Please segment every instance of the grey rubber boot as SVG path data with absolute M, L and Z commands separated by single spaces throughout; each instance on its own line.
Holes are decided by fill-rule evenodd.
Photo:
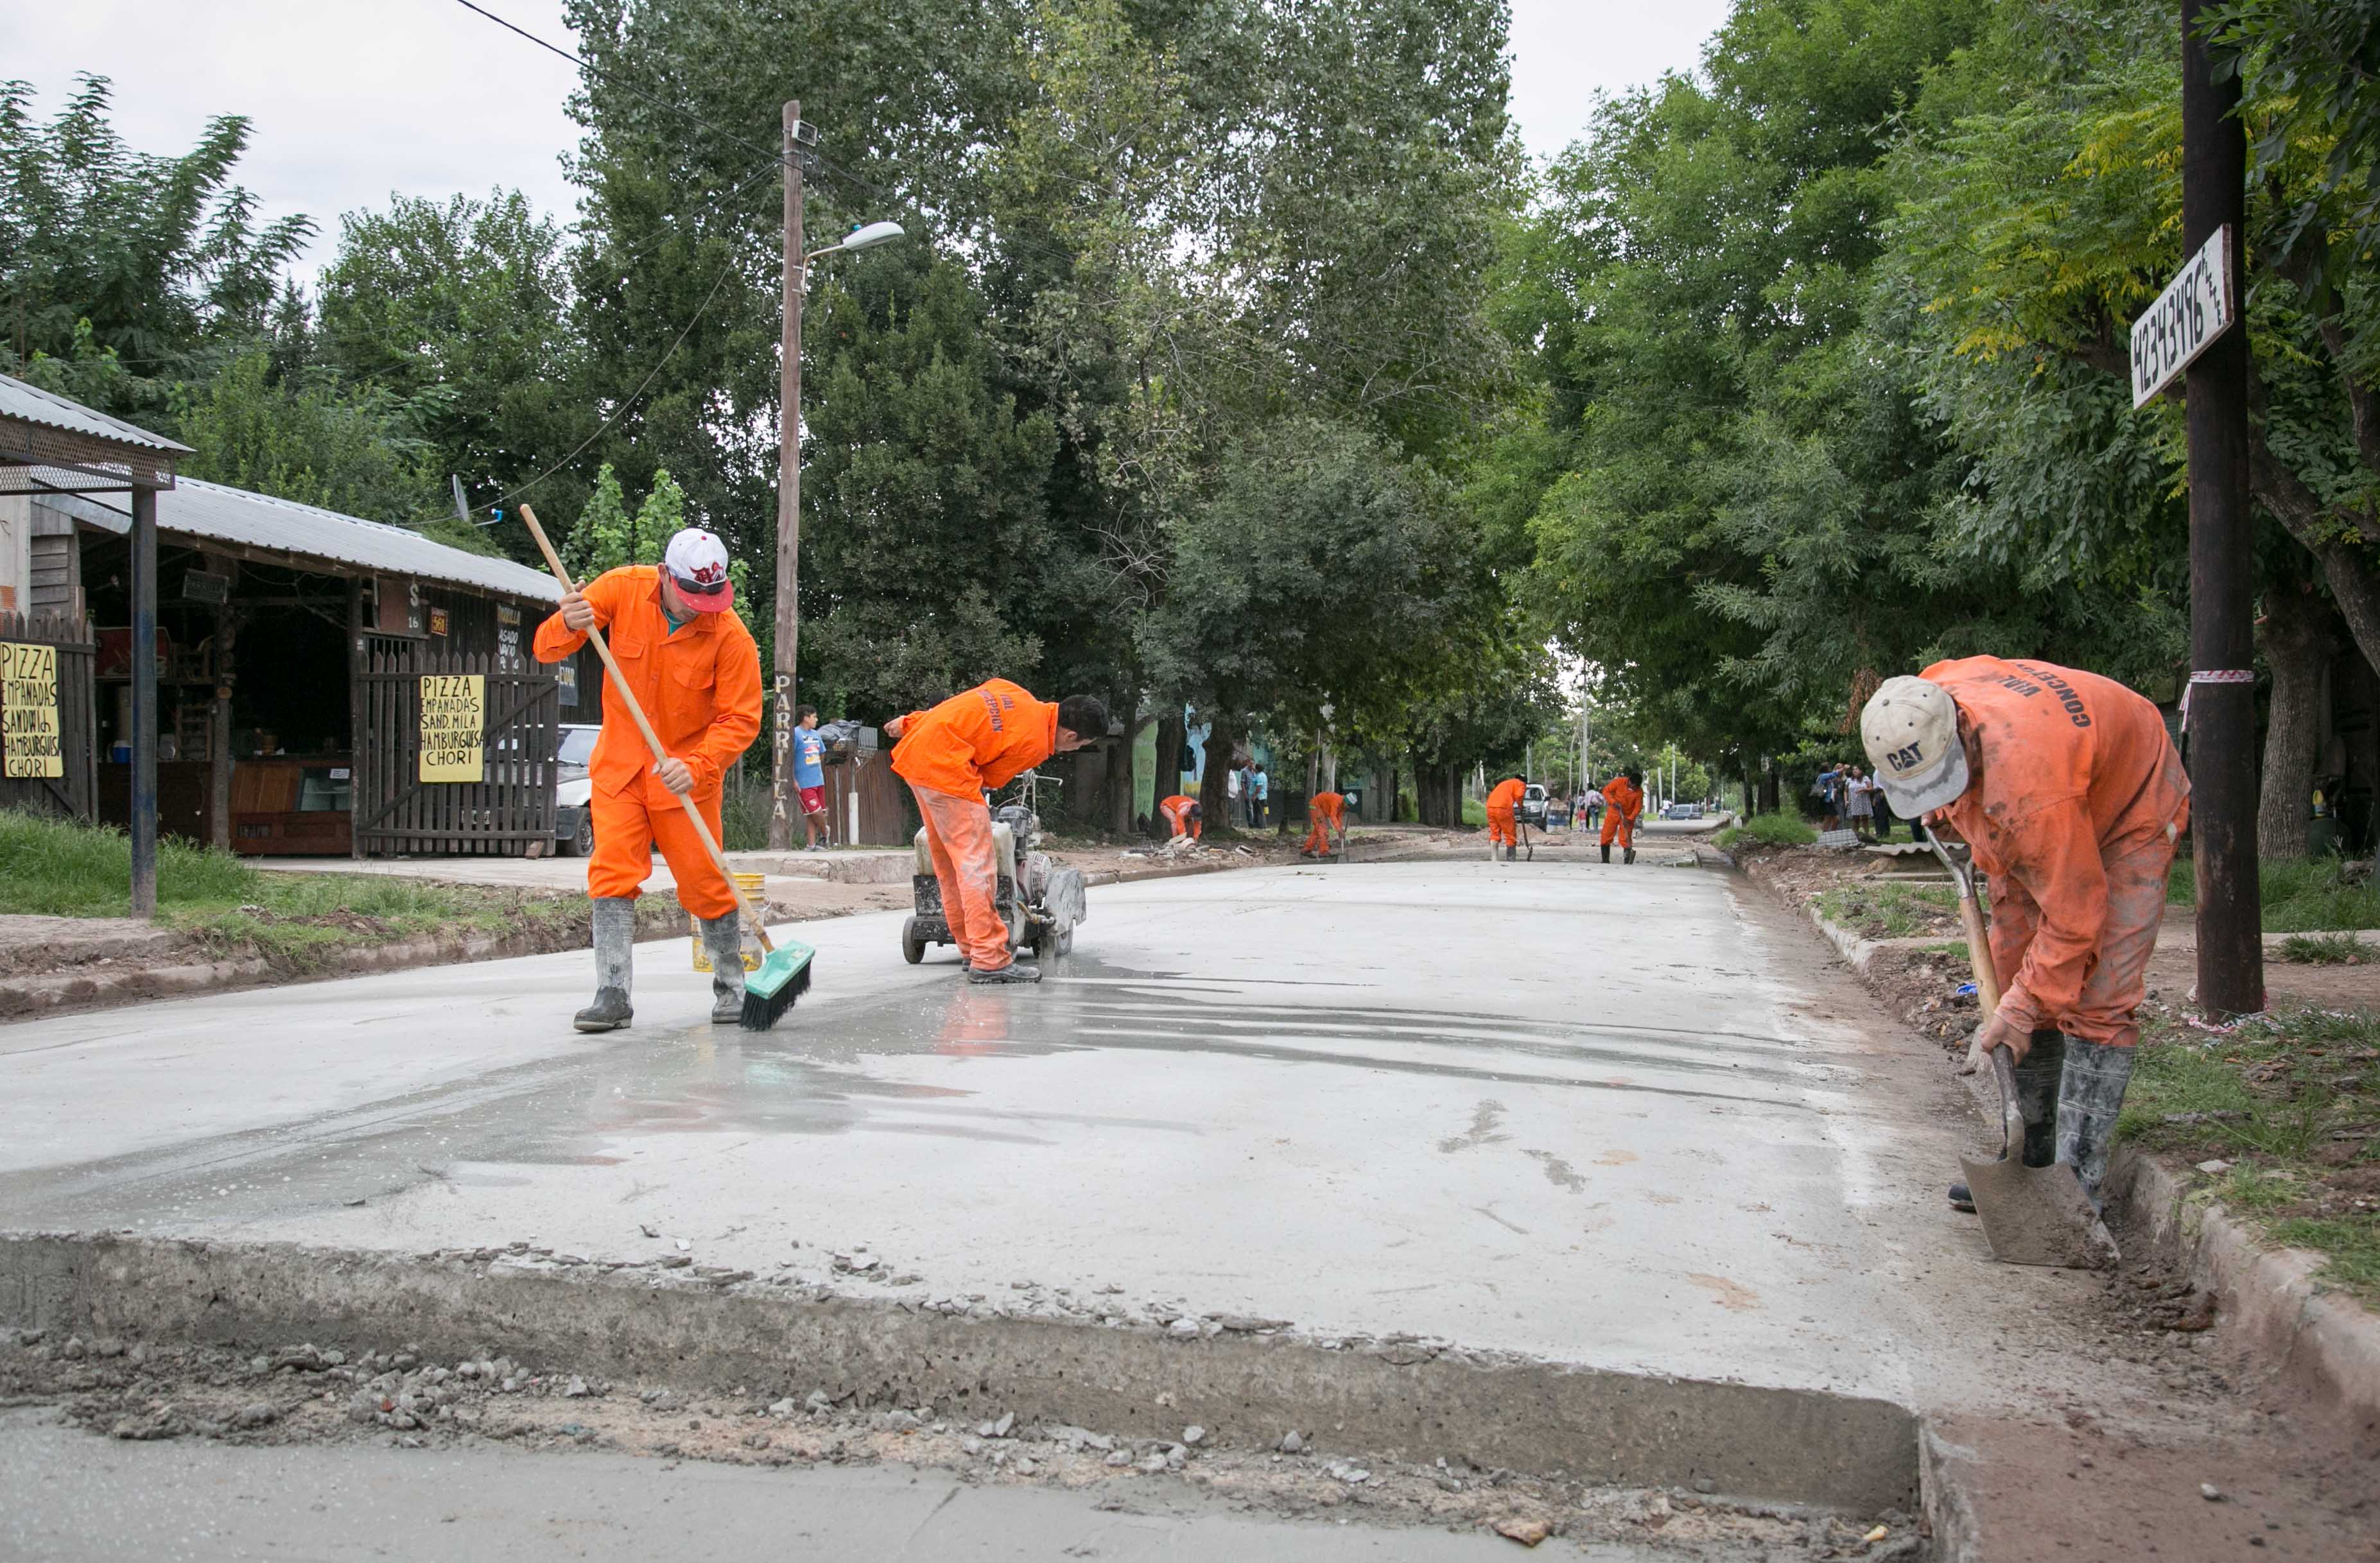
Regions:
M 598 1033 L 626 1026 L 632 1020 L 631 998 L 636 902 L 630 898 L 596 898 L 592 909 L 592 943 L 596 958 L 598 983 L 594 1002 L 576 1014 L 574 1024 L 578 1032 Z
M 740 1019 L 744 998 L 746 973 L 742 962 L 740 914 L 732 910 L 717 919 L 698 919 L 703 945 L 712 969 L 713 1005 L 710 1017 L 713 1024 L 734 1024 Z
M 2014 1066 L 2019 1108 L 2026 1125 L 2022 1157 L 2023 1166 L 2037 1168 L 2052 1165 L 2057 1159 L 2058 1101 L 2066 1057 L 2066 1037 L 2054 1028 L 2034 1030 L 2026 1058 Z
M 990 970 L 969 967 L 966 979 L 972 985 L 1034 984 L 1041 979 L 1038 967 L 1021 963 L 1013 963 L 1005 967 Z
M 2065 1038 L 2065 1060 L 2058 1103 L 2056 1143 L 2056 1162 L 2073 1166 L 2085 1193 L 2098 1205 L 2116 1124 L 2133 1068 L 2134 1048 L 2106 1046 L 2070 1037 Z

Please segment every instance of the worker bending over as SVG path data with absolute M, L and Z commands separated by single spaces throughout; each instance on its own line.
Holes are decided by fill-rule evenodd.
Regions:
M 1160 814 L 1168 822 L 1170 838 L 1187 836 L 1194 841 L 1199 840 L 1203 832 L 1203 807 L 1196 799 L 1185 794 L 1175 794 L 1165 799 L 1159 805 Z
M 1108 715 L 1096 697 L 1074 696 L 1055 704 L 1044 703 L 1013 682 L 995 678 L 927 709 L 885 722 L 883 732 L 898 739 L 892 757 L 892 769 L 908 782 L 917 802 L 947 922 L 968 963 L 968 981 L 980 984 L 1039 981 L 1038 967 L 1014 963 L 1007 926 L 997 908 L 998 861 L 986 794 L 1056 753 L 1070 752 L 1107 735 Z
M 1316 794 L 1308 801 L 1309 830 L 1300 853 L 1301 856 L 1325 857 L 1330 855 L 1334 846 L 1334 837 L 1343 841 L 1345 805 L 1343 794 L 1334 791 L 1326 791 Z
M 1644 806 L 1641 769 L 1632 768 L 1606 783 L 1601 790 L 1606 804 L 1599 837 L 1601 861 L 1609 864 L 1615 837 L 1622 848 L 1624 864 L 1634 862 L 1633 835 Z
M 598 979 L 594 1001 L 573 1017 L 577 1031 L 601 1033 L 630 1024 L 635 907 L 657 845 L 675 881 L 677 900 L 697 921 L 713 970 L 713 1023 L 737 1021 L 743 1002 L 742 936 L 735 900 L 679 799 L 690 796 L 718 841 L 722 778 L 759 733 L 762 689 L 755 640 L 732 609 L 727 551 L 717 536 L 689 527 L 671 538 L 660 566 L 631 565 L 611 570 L 563 598 L 556 612 L 539 624 L 532 646 L 539 661 L 557 662 L 577 652 L 592 628 L 603 628 L 619 672 L 603 682 L 601 730 L 589 761 L 593 850 L 587 864 Z M 657 763 L 621 700 L 621 682 L 632 692 L 670 757 Z
M 1526 794 L 1526 782 L 1518 777 L 1507 777 L 1489 792 L 1484 803 L 1490 838 L 1491 860 L 1497 856 L 1500 847 L 1507 859 L 1516 855 L 1518 840 L 1515 809 Z
M 2014 1059 L 2028 1166 L 2070 1164 L 2095 1204 L 2134 1056 L 2144 970 L 2156 940 L 2177 837 L 2187 822 L 2189 782 L 2156 707 L 2107 678 L 2040 661 L 1973 656 L 1886 681 L 1863 710 L 1862 737 L 1894 810 L 1964 839 L 1990 881 L 1990 953 L 2003 984 L 2000 1002 L 1976 1036 L 1976 1058 L 2005 1046 Z

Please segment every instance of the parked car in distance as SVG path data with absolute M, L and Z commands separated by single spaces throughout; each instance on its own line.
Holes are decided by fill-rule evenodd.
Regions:
M 555 834 L 559 854 L 585 856 L 592 851 L 590 760 L 601 728 L 600 724 L 563 724 L 560 729 L 557 752 L 558 776 Z
M 1670 804 L 1663 810 L 1662 818 L 1696 820 L 1704 818 L 1704 806 L 1698 803 L 1679 802 Z
M 1540 830 L 1547 829 L 1548 790 L 1542 783 L 1529 783 L 1516 810 L 1520 821 Z

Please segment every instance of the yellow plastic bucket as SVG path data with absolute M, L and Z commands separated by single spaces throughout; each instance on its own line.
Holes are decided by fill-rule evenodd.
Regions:
M 747 972 L 759 969 L 765 956 L 753 929 L 747 926 L 742 928 L 742 963 Z M 732 877 L 747 900 L 757 905 L 760 904 L 765 878 L 762 873 L 735 872 Z M 690 935 L 693 971 L 709 974 L 712 967 L 698 929 Z

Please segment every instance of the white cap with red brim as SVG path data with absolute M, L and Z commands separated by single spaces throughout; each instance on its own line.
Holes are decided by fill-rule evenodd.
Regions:
M 705 529 L 689 527 L 675 533 L 665 549 L 662 566 L 689 605 L 700 612 L 716 612 L 730 607 L 733 598 L 727 551 L 720 539 Z

